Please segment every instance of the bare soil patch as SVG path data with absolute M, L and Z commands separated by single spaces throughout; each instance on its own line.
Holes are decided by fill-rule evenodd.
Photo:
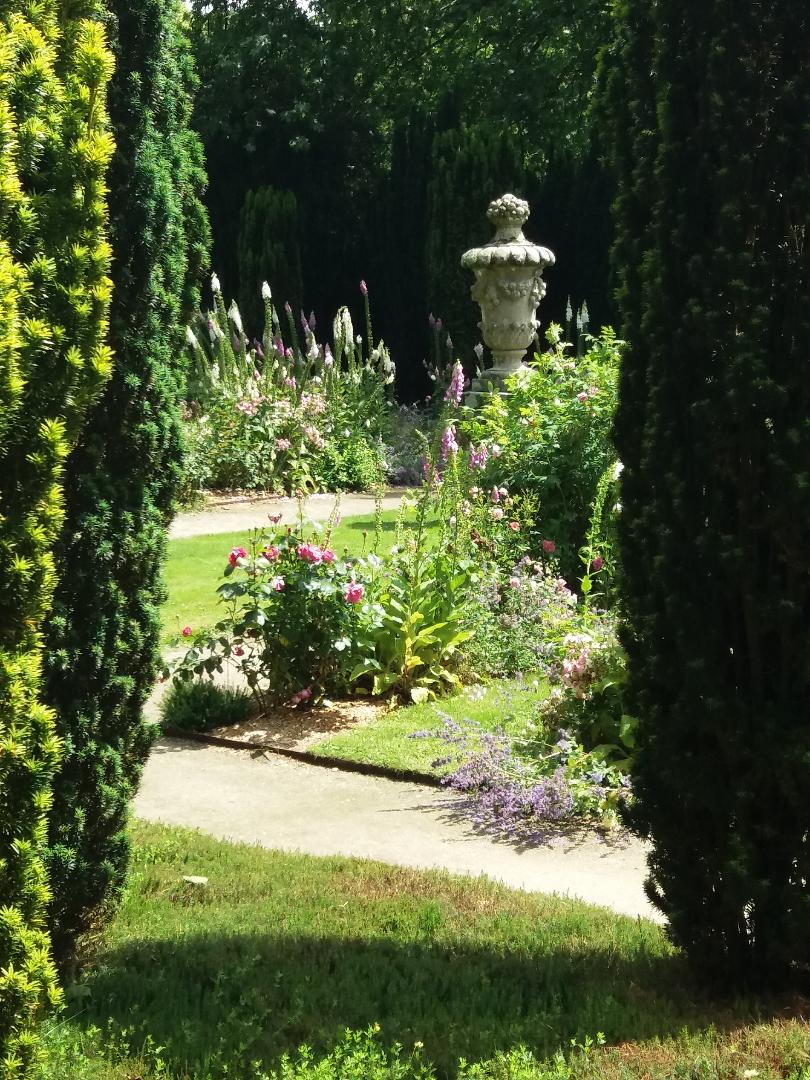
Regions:
M 311 707 L 293 706 L 278 706 L 244 723 L 215 728 L 209 733 L 218 737 L 242 740 L 254 743 L 258 747 L 267 746 L 304 751 L 335 733 L 352 727 L 370 724 L 388 710 L 390 706 L 384 702 L 374 702 L 357 698 L 336 701 L 326 700 Z

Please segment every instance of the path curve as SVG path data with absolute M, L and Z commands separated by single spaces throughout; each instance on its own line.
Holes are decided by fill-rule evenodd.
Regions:
M 307 854 L 357 856 L 415 868 L 438 868 L 473 876 L 486 875 L 514 888 L 572 896 L 625 914 L 660 919 L 643 893 L 645 846 L 631 837 L 609 842 L 590 834 L 582 840 L 559 836 L 552 844 L 521 850 L 507 842 L 476 834 L 457 812 L 458 798 L 450 793 L 411 784 L 317 768 L 248 752 L 201 745 L 178 739 L 163 739 L 157 744 L 147 764 L 134 809 L 138 818 L 200 829 L 219 838 Z
M 296 499 L 281 496 L 265 498 L 216 499 L 212 497 L 203 509 L 177 514 L 170 528 L 169 539 L 183 539 L 203 535 L 245 531 L 267 525 L 270 514 L 282 514 L 284 522 L 292 524 L 298 517 L 298 503 Z M 345 494 L 340 497 L 340 512 L 344 518 L 374 514 L 375 509 L 375 497 L 369 494 Z M 316 521 L 325 521 L 331 514 L 337 497 L 333 494 L 315 494 L 304 500 L 304 515 Z M 394 488 L 386 491 L 382 501 L 384 510 L 398 510 L 406 490 Z

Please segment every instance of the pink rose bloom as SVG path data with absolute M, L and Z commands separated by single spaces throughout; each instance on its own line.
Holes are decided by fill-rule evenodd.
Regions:
M 543 551 L 548 554 L 553 554 L 556 550 L 556 545 L 554 541 L 550 540 L 544 540 L 542 543 Z
M 517 532 L 520 528 L 519 522 L 515 521 L 511 521 L 509 524 L 509 528 L 513 531 Z
M 520 579 L 517 577 L 511 577 L 509 580 L 509 584 L 512 589 L 518 589 L 520 586 Z
M 229 564 L 233 567 L 237 566 L 238 560 L 247 558 L 247 551 L 242 547 L 235 547 L 230 552 L 228 558 Z
M 271 562 L 276 560 L 279 557 L 280 551 L 278 547 L 274 545 L 264 548 L 263 555 L 266 560 Z
M 237 646 L 234 650 L 234 654 L 236 657 L 240 657 L 244 656 L 244 650 L 242 646 Z
M 192 628 L 189 626 L 185 626 L 182 630 L 182 637 L 190 637 L 192 634 Z
M 330 549 L 324 549 L 322 552 L 322 561 L 326 563 L 334 563 L 336 558 L 334 551 Z
M 360 602 L 364 595 L 365 589 L 363 585 L 355 582 L 351 582 L 344 588 L 344 597 L 347 602 L 351 604 L 356 604 Z
M 604 564 L 604 560 L 601 556 L 596 556 L 592 561 L 591 568 L 594 572 L 598 572 L 602 568 Z
M 323 560 L 323 553 L 320 547 L 306 543 L 298 546 L 297 553 L 300 558 L 314 565 L 320 564 Z
M 277 525 L 281 520 L 283 515 L 279 513 L 275 515 L 270 515 L 269 518 L 272 524 Z
M 272 587 L 276 592 L 282 592 L 285 588 L 285 581 L 283 577 L 277 576 L 271 583 Z
M 577 400 L 582 403 L 586 402 L 588 399 L 588 392 L 582 392 L 577 395 Z
M 297 705 L 311 699 L 312 695 L 312 688 L 304 688 L 293 695 L 290 700 L 290 704 Z
M 491 517 L 496 521 L 500 521 L 504 517 L 504 513 L 503 509 L 499 507 L 494 507 L 490 512 Z

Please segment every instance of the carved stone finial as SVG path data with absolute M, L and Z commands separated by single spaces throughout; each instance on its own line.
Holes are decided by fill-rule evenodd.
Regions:
M 511 194 L 506 194 L 491 202 L 487 211 L 487 217 L 496 229 L 496 240 L 501 240 L 506 242 L 525 239 L 522 235 L 522 228 L 530 216 L 529 203 Z
M 490 204 L 486 215 L 497 231 L 494 238 L 482 247 L 470 249 L 462 257 L 462 266 L 474 271 L 476 280 L 472 288 L 472 297 L 481 306 L 482 318 L 480 326 L 484 340 L 491 350 L 495 361 L 494 366 L 482 377 L 496 384 L 525 369 L 522 360 L 537 331 L 536 309 L 545 292 L 542 274 L 544 267 L 554 265 L 555 255 L 548 249 L 527 241 L 522 229 L 530 214 L 529 203 L 511 194 L 506 194 Z

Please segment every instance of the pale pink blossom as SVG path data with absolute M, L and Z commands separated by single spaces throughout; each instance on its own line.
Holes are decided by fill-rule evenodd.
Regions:
M 284 577 L 278 576 L 272 580 L 271 585 L 275 592 L 280 592 L 285 589 L 286 583 Z
M 247 559 L 247 551 L 242 547 L 236 547 L 230 550 L 228 558 L 229 564 L 233 567 L 237 566 L 239 559 Z
M 291 447 L 291 443 L 289 439 L 283 438 L 278 438 L 275 443 L 277 451 L 288 451 Z
M 263 554 L 264 558 L 269 562 L 277 560 L 281 551 L 276 545 L 270 545 L 264 549 Z
M 520 525 L 518 521 L 513 520 L 509 523 L 509 527 L 511 530 L 516 532 L 520 530 Z
M 502 508 L 498 507 L 495 507 L 490 510 L 490 515 L 494 521 L 498 521 L 502 520 L 504 516 L 504 512 Z

